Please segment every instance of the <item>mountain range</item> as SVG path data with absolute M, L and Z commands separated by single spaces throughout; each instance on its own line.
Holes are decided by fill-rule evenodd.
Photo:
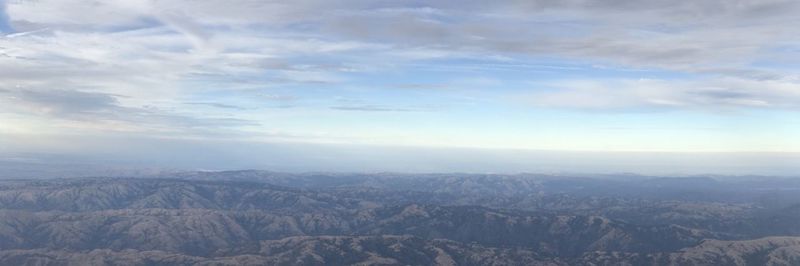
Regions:
M 228 172 L 184 172 L 133 178 L 117 177 L 0 180 L 0 265 L 799 265 L 800 260 L 800 180 L 774 177 L 699 177 L 589 176 L 450 174 L 365 174 L 319 173 L 296 174 L 261 171 L 232 171 Z

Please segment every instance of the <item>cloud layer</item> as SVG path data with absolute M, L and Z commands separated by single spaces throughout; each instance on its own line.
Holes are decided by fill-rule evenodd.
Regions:
M 258 139 L 268 138 L 360 142 L 393 142 L 400 136 L 427 144 L 450 132 L 483 131 L 499 117 L 510 119 L 504 112 L 522 105 L 520 112 L 583 111 L 729 113 L 756 111 L 795 112 L 800 108 L 800 52 L 800 2 L 787 0 L 629 1 L 548 0 L 528 1 L 329 1 L 313 0 L 292 2 L 243 0 L 169 1 L 139 0 L 84 1 L 80 0 L 0 1 L 0 122 L 15 126 L 7 131 L 36 131 L 43 123 L 65 132 L 90 128 L 147 135 L 158 134 L 207 137 L 223 135 L 233 138 Z M 570 131 L 583 122 L 576 118 L 568 127 L 548 120 Z M 477 134 L 468 141 L 493 138 Z M 400 132 L 385 133 L 395 126 Z M 533 130 L 533 125 L 518 130 Z

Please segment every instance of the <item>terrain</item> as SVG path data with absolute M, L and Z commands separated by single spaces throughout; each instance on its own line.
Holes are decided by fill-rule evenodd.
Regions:
M 412 174 L 375 173 L 371 174 L 315 173 L 295 174 L 260 171 L 233 171 L 225 172 L 183 172 L 132 178 L 116 177 L 0 180 L 0 265 L 456 265 L 800 265 L 800 180 L 791 178 L 744 176 L 657 177 L 629 175 L 567 176 L 546 175 Z

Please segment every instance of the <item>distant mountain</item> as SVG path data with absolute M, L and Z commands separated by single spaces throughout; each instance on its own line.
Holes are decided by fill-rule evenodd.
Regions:
M 739 265 L 792 265 L 797 263 L 800 210 L 792 195 L 768 198 L 776 205 L 765 205 L 767 192 L 789 191 L 794 181 L 734 181 L 672 178 L 623 180 L 526 175 L 510 176 L 478 175 L 405 175 L 287 174 L 253 171 L 211 173 L 182 173 L 170 178 L 115 178 L 10 180 L 0 182 L 0 265 L 374 265 Z M 697 192 L 741 191 L 727 196 L 697 197 Z M 641 188 L 638 192 L 616 193 L 620 188 Z M 662 188 L 658 195 L 642 195 Z

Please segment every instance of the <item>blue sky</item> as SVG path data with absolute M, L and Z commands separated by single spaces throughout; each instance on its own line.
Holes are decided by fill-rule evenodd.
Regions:
M 6 33 L 12 31 L 12 29 L 9 23 L 7 15 L 5 11 L 5 1 L 0 1 L 0 32 Z
M 352 1 L 182 1 L 127 0 L 123 1 L 34 0 L 0 2 L 0 154 L 45 152 L 102 155 L 110 150 L 90 144 L 96 139 L 117 139 L 119 147 L 136 147 L 141 139 L 182 142 L 225 141 L 257 144 L 340 145 L 432 149 L 468 148 L 505 150 L 595 152 L 744 153 L 800 153 L 800 65 L 800 17 L 800 4 L 795 1 Z

